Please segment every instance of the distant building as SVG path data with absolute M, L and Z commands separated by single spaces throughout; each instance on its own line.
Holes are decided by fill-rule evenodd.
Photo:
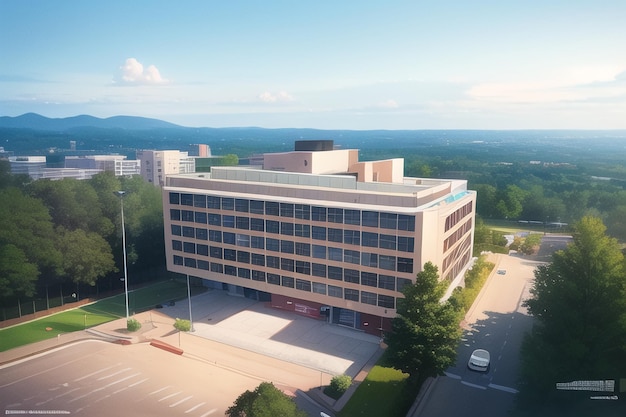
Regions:
M 114 173 L 117 176 L 125 176 L 140 175 L 141 171 L 140 166 L 141 164 L 139 160 L 127 160 L 127 157 L 123 155 L 87 155 L 83 156 L 65 156 L 65 168 L 69 168 L 86 169 L 110 172 Z
M 141 150 L 137 152 L 137 158 L 140 162 L 141 166 L 141 175 L 146 181 L 158 186 L 165 186 L 165 179 L 167 175 L 174 175 L 182 173 L 191 173 L 195 172 L 195 161 L 193 157 L 189 157 L 187 153 L 176 150 Z
M 365 162 L 358 161 L 358 149 L 335 150 L 331 141 L 298 141 L 293 152 L 264 154 L 262 167 L 241 166 L 212 168 L 210 173 L 178 174 L 167 175 L 163 196 L 167 270 L 202 278 L 207 286 L 226 290 L 230 293 L 266 301 L 274 306 L 376 334 L 389 330 L 403 286 L 413 282 L 425 263 L 430 261 L 437 266 L 442 279 L 452 282 L 462 277 L 472 258 L 476 193 L 467 189 L 467 181 L 403 177 L 404 160 L 400 158 Z
M 11 168 L 11 173 L 17 175 L 21 174 L 25 174 L 35 178 L 39 177 L 41 172 L 46 168 L 46 156 L 9 156 L 9 160 Z

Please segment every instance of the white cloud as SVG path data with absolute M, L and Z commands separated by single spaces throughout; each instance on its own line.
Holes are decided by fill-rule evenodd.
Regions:
M 393 99 L 389 99 L 385 101 L 378 104 L 378 107 L 382 108 L 391 109 L 395 109 L 399 107 L 398 103 L 394 100 Z
M 121 72 L 120 79 L 123 83 L 130 84 L 148 84 L 152 85 L 157 84 L 165 84 L 169 81 L 162 77 L 156 66 L 151 65 L 144 69 L 144 66 L 134 58 L 127 58 L 124 65 L 119 68 Z
M 266 92 L 261 93 L 258 97 L 258 99 L 266 103 L 271 103 L 290 102 L 294 100 L 292 96 L 288 93 L 284 91 L 281 91 L 277 93 Z

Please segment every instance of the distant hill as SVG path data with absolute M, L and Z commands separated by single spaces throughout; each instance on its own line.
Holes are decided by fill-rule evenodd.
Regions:
M 14 117 L 4 116 L 0 117 L 0 128 L 31 129 L 35 130 L 56 131 L 66 131 L 72 129 L 90 127 L 95 128 L 137 130 L 169 128 L 181 128 L 181 126 L 160 120 L 142 117 L 124 116 L 117 116 L 106 118 L 99 118 L 87 115 L 82 115 L 64 118 L 50 118 L 34 113 L 27 113 L 20 116 Z

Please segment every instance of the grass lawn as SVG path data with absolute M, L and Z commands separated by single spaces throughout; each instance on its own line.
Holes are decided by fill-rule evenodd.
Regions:
M 414 401 L 416 394 L 415 389 L 409 386 L 407 382 L 408 374 L 405 374 L 398 370 L 392 368 L 375 365 L 366 378 L 359 386 L 349 401 L 339 414 L 340 417 L 374 416 L 397 417 L 405 417 L 408 410 Z
M 66 311 L 12 327 L 0 330 L 0 352 L 27 344 L 56 337 L 60 334 L 72 332 L 98 325 L 125 316 L 125 294 L 120 294 L 79 308 Z M 131 315 L 154 308 L 156 304 L 165 303 L 171 300 L 180 300 L 187 297 L 187 289 L 186 282 L 178 280 L 164 281 L 129 292 L 129 308 Z M 193 288 L 192 294 L 203 292 L 205 288 Z

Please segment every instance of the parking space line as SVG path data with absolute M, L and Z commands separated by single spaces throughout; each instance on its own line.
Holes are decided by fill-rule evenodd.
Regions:
M 194 406 L 186 411 L 185 410 L 185 414 L 189 413 L 194 411 L 205 404 L 207 403 L 205 401 Z
M 99 378 L 98 377 L 98 381 L 110 378 L 119 374 L 127 371 L 133 369 L 131 368 L 125 368 L 118 371 L 108 375 L 103 376 Z
M 119 366 L 120 364 L 119 362 L 118 364 L 104 368 L 86 375 L 81 377 L 74 380 L 74 382 L 78 382 L 85 379 L 98 374 L 106 371 L 116 366 Z
M 193 398 L 193 396 L 189 396 L 180 400 L 175 403 L 172 404 L 168 407 L 172 408 L 175 407 L 192 398 Z
M 166 396 L 158 400 L 158 402 L 161 402 L 165 400 L 180 394 L 183 391 L 179 391 L 179 392 L 174 393 Z
M 164 387 L 159 389 L 148 394 L 148 396 L 155 394 L 156 394 L 165 390 L 169 388 L 170 388 L 170 386 L 166 386 Z
M 209 411 L 201 416 L 199 417 L 205 417 L 214 413 L 218 410 L 217 409 L 213 409 Z

